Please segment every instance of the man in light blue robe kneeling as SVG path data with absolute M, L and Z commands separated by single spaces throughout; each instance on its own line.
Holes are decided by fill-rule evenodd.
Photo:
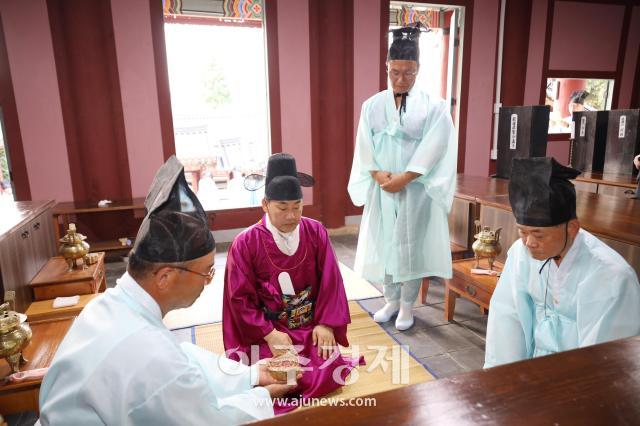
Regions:
M 190 343 L 182 343 L 163 325 L 162 318 L 169 311 L 190 306 L 213 278 L 215 245 L 204 210 L 185 180 L 183 167 L 174 156 L 158 171 L 145 203 L 148 212 L 142 223 L 133 249 L 130 254 L 127 272 L 119 279 L 116 287 L 110 289 L 87 305 L 71 327 L 58 349 L 40 390 L 40 425 L 165 425 L 236 424 L 274 416 L 271 397 L 281 396 L 290 391 L 292 386 L 277 383 L 269 377 L 264 365 L 247 366 L 209 352 Z
M 619 254 L 588 232 L 582 229 L 576 216 L 576 192 L 570 180 L 578 175 L 579 171 L 561 165 L 551 158 L 514 159 L 509 189 L 509 198 L 520 238 L 510 248 L 504 269 L 490 303 L 486 345 L 485 368 L 550 354 L 640 334 L 640 287 L 635 271 Z

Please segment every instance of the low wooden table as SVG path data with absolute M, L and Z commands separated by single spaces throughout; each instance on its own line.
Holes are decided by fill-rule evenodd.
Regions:
M 637 358 L 640 351 L 640 336 L 496 367 L 460 374 L 454 377 L 427 382 L 367 396 L 375 399 L 375 405 L 369 400 L 351 401 L 353 404 L 327 404 L 322 407 L 299 411 L 256 423 L 260 425 L 370 425 L 467 425 L 471 424 L 490 425 L 584 425 L 637 424 L 640 417 L 640 363 Z
M 74 317 L 78 316 L 87 304 L 88 303 L 100 294 L 93 293 L 93 294 L 80 295 L 79 301 L 77 305 L 60 308 L 53 308 L 53 300 L 34 301 L 25 312 L 30 322 L 49 320 Z
M 20 367 L 22 371 L 49 367 L 59 345 L 73 322 L 73 317 L 55 320 L 29 323 L 33 334 L 32 339 L 23 352 L 23 356 L 27 359 L 27 363 Z M 39 393 L 41 380 L 35 380 L 18 383 L 0 383 L 0 413 L 9 414 L 27 411 L 39 411 Z M 11 370 L 6 360 L 0 360 L 0 378 L 11 374 Z
M 481 307 L 482 312 L 486 312 L 489 307 L 490 300 L 498 280 L 497 276 L 480 275 L 472 274 L 471 271 L 475 264 L 475 258 L 457 260 L 453 261 L 453 276 L 451 280 L 446 280 L 444 317 L 448 321 L 453 321 L 456 299 L 459 295 L 477 304 Z M 503 265 L 496 261 L 493 269 L 501 273 Z M 486 269 L 487 260 L 482 258 L 480 265 Z
M 106 289 L 106 277 L 104 261 L 105 256 L 104 252 L 98 252 L 98 261 L 84 269 L 78 269 L 68 272 L 68 266 L 64 258 L 59 256 L 51 258 L 32 280 L 29 284 L 33 291 L 34 295 L 34 300 L 39 301 L 53 299 L 58 297 L 97 293 Z

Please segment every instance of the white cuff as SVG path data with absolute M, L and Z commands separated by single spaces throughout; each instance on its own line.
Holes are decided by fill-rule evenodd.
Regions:
M 253 386 L 258 386 L 260 377 L 259 367 L 260 367 L 259 363 L 256 363 L 250 367 L 250 384 L 253 388 Z

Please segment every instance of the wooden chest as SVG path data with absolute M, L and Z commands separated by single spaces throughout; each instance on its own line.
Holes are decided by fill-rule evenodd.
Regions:
M 106 287 L 106 281 L 104 261 L 104 252 L 98 252 L 98 261 L 84 269 L 75 269 L 70 272 L 67 271 L 68 265 L 62 257 L 54 257 L 50 259 L 29 284 L 33 291 L 35 301 L 53 299 L 58 297 L 97 293 L 99 291 L 103 291 Z
M 613 110 L 609 111 L 607 138 L 603 172 L 624 175 L 636 174 L 636 170 L 633 163 L 633 159 L 640 151 L 640 110 L 636 109 L 630 110 Z
M 604 167 L 604 163 L 607 135 L 607 131 L 609 111 L 579 111 L 573 113 L 572 119 L 575 124 L 574 138 L 571 143 L 571 151 L 570 158 L 571 166 L 583 172 L 602 171 Z
M 502 107 L 499 112 L 497 156 L 497 165 L 496 176 L 509 179 L 511 172 L 512 158 L 544 157 L 546 153 L 550 110 L 549 106 L 518 106 L 516 107 Z
M 475 264 L 475 259 L 453 260 L 453 276 L 451 280 L 447 280 L 446 284 L 445 299 L 445 318 L 449 321 L 453 320 L 456 299 L 459 295 L 479 305 L 483 311 L 489 308 L 490 300 L 498 280 L 497 276 L 478 275 L 472 274 L 471 271 Z M 494 264 L 494 270 L 501 271 L 503 265 L 496 261 Z M 481 268 L 487 269 L 487 260 L 483 258 L 480 262 Z

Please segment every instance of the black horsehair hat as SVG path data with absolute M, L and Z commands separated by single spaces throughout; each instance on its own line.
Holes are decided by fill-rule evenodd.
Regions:
M 215 241 L 209 228 L 206 214 L 197 197 L 187 184 L 184 174 L 184 167 L 173 155 L 157 172 L 145 201 L 147 213 L 139 229 L 133 249 L 136 256 L 148 262 L 155 263 L 167 263 L 182 262 L 195 259 L 206 255 L 215 249 Z
M 302 200 L 302 193 L 301 186 L 310 187 L 314 185 L 315 181 L 312 176 L 301 172 L 297 172 L 295 158 L 289 154 L 285 153 L 276 153 L 269 157 L 267 165 L 266 176 L 259 174 L 254 174 L 248 175 L 245 179 L 245 189 L 252 191 L 257 190 L 265 186 L 265 196 L 268 200 L 285 201 Z
M 579 175 L 581 171 L 559 164 L 554 158 L 544 157 L 533 157 L 529 158 L 513 158 L 512 169 L 509 185 L 509 200 L 517 223 L 521 225 L 539 227 L 549 227 L 561 224 L 576 218 L 576 194 L 574 186 L 570 181 Z
M 393 40 L 388 52 L 387 60 L 409 60 L 418 62 L 420 54 L 419 51 L 419 41 L 420 33 L 431 31 L 420 22 L 416 22 L 408 25 L 408 26 L 389 31 L 393 33 Z

